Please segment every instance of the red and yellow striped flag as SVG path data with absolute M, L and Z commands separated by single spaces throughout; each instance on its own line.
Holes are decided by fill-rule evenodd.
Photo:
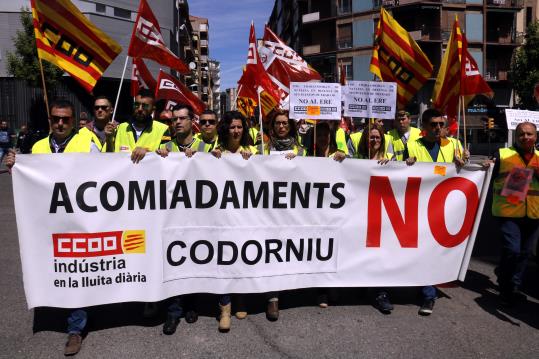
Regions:
M 54 64 L 68 73 L 80 83 L 88 92 L 92 91 L 96 83 L 110 64 L 122 50 L 121 46 L 94 25 L 68 0 L 31 0 L 33 22 L 38 56 L 42 59 Z
M 427 81 L 433 71 L 433 67 L 430 61 L 410 35 L 384 8 L 381 8 L 381 15 L 378 23 L 370 66 L 370 71 L 383 81 L 393 82 L 397 82 L 397 99 L 398 107 L 402 109 Z
M 462 35 L 458 20 L 456 17 L 448 43 L 438 74 L 434 88 L 432 98 L 432 104 L 434 108 L 438 109 L 444 113 L 449 117 L 456 117 L 458 109 L 458 99 L 460 94 L 461 78 Z

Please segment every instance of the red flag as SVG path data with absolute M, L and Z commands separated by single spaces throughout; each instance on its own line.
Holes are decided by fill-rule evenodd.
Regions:
M 263 96 L 265 105 L 261 106 L 264 115 L 268 114 L 271 110 L 279 104 L 280 100 L 280 96 L 278 88 L 271 80 L 262 63 L 257 49 L 255 31 L 253 22 L 251 24 L 249 39 L 249 48 L 247 62 L 244 72 L 238 83 L 246 87 L 246 90 L 254 90 L 255 93 L 260 92 L 264 92 L 267 94 L 261 94 L 261 99 Z
M 141 58 L 133 58 L 132 72 L 131 81 L 131 96 L 134 97 L 138 94 L 139 90 L 143 88 L 148 89 L 153 92 L 155 92 L 156 85 L 156 81 L 151 74 L 151 73 Z
M 129 57 L 137 57 L 150 59 L 162 65 L 167 66 L 182 73 L 189 73 L 187 65 L 167 48 L 164 42 L 158 22 L 146 1 L 147 0 L 141 0 L 134 28 L 132 33 L 130 45 L 128 51 Z
M 159 73 L 155 95 L 157 100 L 164 99 L 176 102 L 177 103 L 186 104 L 192 107 L 195 114 L 199 115 L 206 109 L 206 105 L 182 83 L 177 79 L 161 70 Z
M 282 96 L 286 96 L 289 92 L 290 82 L 306 82 L 316 80 L 321 80 L 320 74 L 315 70 L 309 66 L 307 62 L 296 53 L 293 49 L 288 46 L 266 25 L 264 33 L 263 44 L 259 49 L 260 58 L 263 65 L 272 81 L 278 86 Z
M 466 38 L 463 33 L 462 55 L 461 64 L 461 76 L 460 95 L 465 97 L 465 105 L 467 105 L 474 96 L 478 94 L 483 94 L 489 97 L 493 97 L 493 92 L 481 75 L 479 69 L 475 60 L 468 51 Z

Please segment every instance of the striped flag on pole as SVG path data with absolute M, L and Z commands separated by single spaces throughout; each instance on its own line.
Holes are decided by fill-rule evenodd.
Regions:
M 107 68 L 122 50 L 121 46 L 99 29 L 92 23 L 68 0 L 31 0 L 34 31 L 38 55 L 42 59 L 47 61 L 61 68 L 77 80 L 86 91 L 91 92 L 99 79 Z
M 445 113 L 448 117 L 456 117 L 458 110 L 458 99 L 460 94 L 462 43 L 462 33 L 459 24 L 458 19 L 455 19 L 450 37 L 448 43 L 437 77 L 433 92 L 432 99 L 433 107 L 438 109 Z
M 370 67 L 370 71 L 382 81 L 393 82 L 397 82 L 397 102 L 399 108 L 403 108 L 427 81 L 433 71 L 433 67 L 430 61 L 410 35 L 384 8 L 381 8 L 381 15 L 377 27 Z

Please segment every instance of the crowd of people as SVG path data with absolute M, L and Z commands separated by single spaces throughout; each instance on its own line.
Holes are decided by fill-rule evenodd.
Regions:
M 312 125 L 290 119 L 287 111 L 275 110 L 269 115 L 262 135 L 239 111 L 228 111 L 219 119 L 215 112 L 206 109 L 197 119 L 192 108 L 184 104 L 175 105 L 172 109 L 166 109 L 161 101 L 156 102 L 151 92 L 141 90 L 134 100 L 132 115 L 128 120 L 119 124 L 112 120 L 114 106 L 110 99 L 100 96 L 95 98 L 93 110 L 94 122 L 87 117 L 76 126 L 74 105 L 64 100 L 56 100 L 50 104 L 50 134 L 33 145 L 31 153 L 36 154 L 74 152 L 130 152 L 132 162 L 139 163 L 149 151 L 166 158 L 173 152 L 182 152 L 188 157 L 196 156 L 197 152 L 211 153 L 218 158 L 232 154 L 239 154 L 246 160 L 255 155 L 280 155 L 289 161 L 298 156 L 327 157 L 340 162 L 349 159 L 371 159 L 383 165 L 391 161 L 405 161 L 410 166 L 417 162 L 445 162 L 463 166 L 470 156 L 458 139 L 448 136 L 445 117 L 438 110 L 428 109 L 421 114 L 421 129 L 412 127 L 409 113 L 402 110 L 397 112 L 392 128 L 387 132 L 383 121 L 377 120 L 350 134 L 339 127 L 339 121 L 319 121 Z M 498 273 L 502 300 L 507 304 L 514 304 L 520 295 L 519 290 L 531 243 L 539 234 L 539 153 L 535 148 L 537 129 L 534 124 L 526 122 L 517 126 L 515 145 L 508 149 L 501 149 L 496 158 L 493 214 L 499 217 L 504 238 L 502 258 Z M 196 321 L 195 298 L 191 295 L 174 297 L 168 300 L 166 320 L 162 329 L 164 334 L 174 334 L 182 315 L 189 321 Z M 86 310 L 82 308 L 71 312 L 67 320 L 69 334 L 65 349 L 66 356 L 75 354 L 81 349 L 82 335 L 88 319 Z M 528 168 L 532 174 L 525 200 L 518 201 L 503 195 L 504 182 L 514 168 Z M 230 331 L 232 312 L 240 320 L 247 316 L 242 294 L 236 297 L 233 312 L 230 295 L 221 295 L 217 298 L 219 311 L 219 331 Z M 434 285 L 418 288 L 423 300 L 419 310 L 419 315 L 430 315 L 433 311 L 437 293 Z M 16 164 L 16 151 L 4 146 L 6 136 L 12 142 L 14 134 L 4 129 L 6 125 L 2 121 L 0 131 L 0 142 L 5 165 L 10 169 Z M 375 288 L 373 298 L 374 306 L 385 314 L 393 311 L 388 288 Z M 279 292 L 266 293 L 268 319 L 274 321 L 279 319 Z M 323 308 L 328 306 L 330 290 L 322 288 L 318 292 L 318 305 Z M 146 303 L 145 315 L 155 314 L 155 304 Z

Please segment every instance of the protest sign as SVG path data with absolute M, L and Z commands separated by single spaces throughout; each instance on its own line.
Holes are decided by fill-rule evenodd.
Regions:
M 376 118 L 383 119 L 395 119 L 397 91 L 396 83 L 392 82 L 356 81 L 349 81 L 343 90 L 344 96 L 344 115 L 350 117 Z
M 535 111 L 524 110 L 510 109 L 506 109 L 505 111 L 508 130 L 515 130 L 518 124 L 524 122 L 530 122 L 534 124 L 539 127 L 539 112 Z
M 341 85 L 337 83 L 303 82 L 291 82 L 290 91 L 290 118 L 298 119 L 329 120 L 341 120 Z
M 399 161 L 384 166 L 369 160 L 346 160 L 342 163 L 326 158 L 295 158 L 289 161 L 282 156 L 254 156 L 245 161 L 239 154 L 218 158 L 199 152 L 189 159 L 183 153 L 171 153 L 166 159 L 150 153 L 136 166 L 127 154 L 18 155 L 13 171 L 14 195 L 25 291 L 29 307 L 44 306 L 76 308 L 107 303 L 134 301 L 152 302 L 187 293 L 256 293 L 310 287 L 372 287 L 415 286 L 447 282 L 464 277 L 488 186 L 485 170 L 464 168 L 458 172 L 453 164 L 416 163 L 413 167 Z

